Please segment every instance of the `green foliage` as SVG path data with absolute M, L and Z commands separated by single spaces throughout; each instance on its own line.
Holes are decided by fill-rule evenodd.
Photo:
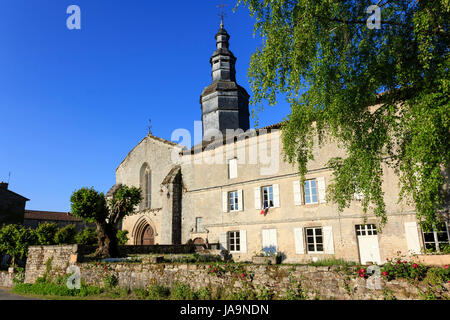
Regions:
M 55 223 L 49 223 L 45 222 L 47 223 L 41 223 L 36 230 L 37 238 L 38 236 L 38 241 L 40 245 L 52 245 L 56 244 L 55 240 L 55 236 L 58 230 L 58 225 Z
M 78 232 L 75 237 L 75 241 L 77 244 L 92 245 L 96 245 L 97 243 L 97 233 L 95 229 L 95 228 L 88 227 Z
M 306 300 L 307 296 L 304 291 L 302 287 L 301 282 L 294 279 L 294 277 L 290 276 L 289 278 L 289 282 L 290 286 L 286 292 L 285 297 L 286 300 Z
M 170 289 L 160 285 L 150 285 L 147 289 L 148 295 L 147 293 L 147 298 L 152 300 L 156 300 L 167 299 L 170 295 Z
M 66 296 L 79 297 L 94 296 L 98 295 L 102 293 L 102 289 L 94 286 L 88 286 L 82 283 L 80 289 L 70 289 L 64 284 L 57 284 L 44 280 L 41 278 L 33 284 L 16 283 L 12 291 L 18 294 L 29 294 L 49 296 Z
M 84 221 L 88 223 L 102 222 L 106 221 L 109 212 L 108 211 L 106 200 L 104 194 L 97 191 L 92 188 L 81 188 L 73 193 L 70 200 L 71 202 L 71 211 L 73 215 L 80 218 Z
M 381 4 L 381 29 L 369 29 L 366 22 L 369 17 L 366 10 L 374 1 L 258 0 L 239 0 L 237 4 L 247 6 L 252 17 L 256 17 L 255 32 L 259 32 L 263 42 L 253 55 L 248 73 L 254 95 L 253 103 L 260 107 L 253 114 L 263 111 L 261 104 L 264 99 L 274 106 L 280 94 L 286 96 L 291 106 L 291 112 L 282 126 L 282 138 L 287 161 L 298 164 L 302 180 L 307 172 L 307 162 L 313 158 L 313 146 L 331 141 L 346 151 L 344 156 L 331 159 L 328 164 L 334 171 L 334 178 L 327 195 L 342 210 L 349 205 L 354 193 L 363 193 L 362 206 L 365 213 L 371 211 L 380 218 L 380 228 L 387 220 L 382 182 L 387 165 L 399 174 L 401 186 L 400 197 L 415 204 L 418 218 L 424 229 L 430 228 L 441 217 L 437 214 L 443 207 L 446 193 L 442 187 L 445 181 L 443 168 L 449 168 L 450 140 L 448 136 L 450 125 L 449 90 L 448 19 L 450 8 L 448 0 L 426 1 L 386 1 Z M 376 110 L 367 107 L 378 105 Z
M 56 244 L 72 244 L 76 243 L 75 239 L 76 233 L 76 226 L 73 224 L 69 224 L 64 227 L 59 229 L 55 234 L 55 238 L 54 240 Z
M 195 292 L 188 285 L 180 283 L 175 283 L 172 287 L 170 293 L 171 299 L 176 300 L 194 300 L 197 298 Z
M 393 259 L 388 259 L 386 263 L 381 267 L 382 276 L 388 280 L 391 280 L 397 278 L 402 278 L 418 280 L 420 281 L 424 279 L 426 275 L 429 268 L 420 264 L 405 260 L 400 256 Z
M 37 244 L 38 239 L 35 232 L 29 228 L 25 228 L 21 225 L 12 224 L 5 226 L 0 229 L 0 252 L 4 252 L 14 258 L 13 259 L 12 264 L 15 265 L 15 258 L 25 259 L 27 255 L 28 251 L 28 246 Z
M 117 234 L 118 244 L 121 246 L 126 245 L 129 239 L 128 238 L 128 230 L 118 230 Z
M 318 260 L 317 262 L 312 262 L 308 263 L 308 265 L 315 266 L 354 266 L 358 264 L 356 263 L 357 262 L 347 261 L 343 259 L 329 258 L 327 259 Z
M 117 287 L 118 283 L 118 278 L 116 275 L 112 274 L 106 274 L 103 279 L 104 287 L 108 289 L 111 289 Z

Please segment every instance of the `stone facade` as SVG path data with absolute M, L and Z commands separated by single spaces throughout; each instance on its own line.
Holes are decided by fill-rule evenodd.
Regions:
M 128 155 L 116 170 L 116 183 L 142 187 L 142 167 L 149 167 L 151 174 L 151 205 L 147 208 L 140 207 L 136 213 L 124 220 L 123 228 L 129 231 L 131 238 L 129 244 L 140 245 L 144 230 L 153 229 L 155 243 L 164 244 L 186 243 L 191 240 L 197 242 L 219 243 L 222 248 L 229 250 L 236 261 L 250 261 L 254 255 L 262 250 L 272 249 L 281 254 L 285 263 L 305 262 L 331 258 L 338 258 L 367 264 L 376 262 L 380 264 L 400 251 L 405 254 L 419 254 L 424 247 L 424 238 L 416 219 L 415 208 L 404 201 L 399 201 L 399 180 L 393 169 L 386 164 L 382 165 L 383 175 L 382 187 L 388 220 L 381 230 L 379 218 L 375 217 L 370 209 L 366 216 L 361 205 L 360 196 L 356 194 L 349 207 L 340 212 L 336 204 L 327 199 L 327 189 L 333 179 L 333 172 L 327 165 L 330 159 L 336 157 L 345 157 L 345 152 L 331 139 L 319 146 L 317 140 L 313 152 L 314 159 L 309 161 L 306 176 L 307 182 L 301 186 L 297 166 L 286 162 L 281 140 L 280 125 L 276 125 L 248 132 L 238 131 L 233 139 L 220 139 L 218 144 L 205 141 L 188 150 L 172 142 L 150 135 L 144 138 Z M 213 83 L 220 83 L 222 77 L 227 77 L 228 82 L 234 82 L 233 64 L 220 67 L 223 61 L 213 65 Z M 217 36 L 218 58 L 228 46 L 228 35 L 219 32 Z M 271 201 L 271 208 L 262 211 L 262 206 Z M 218 108 L 227 104 L 217 99 Z M 240 127 L 231 125 L 226 129 L 235 129 Z M 270 199 L 264 202 L 265 193 Z M 447 226 L 447 243 L 449 236 L 449 231 Z M 236 199 L 233 207 L 229 204 Z

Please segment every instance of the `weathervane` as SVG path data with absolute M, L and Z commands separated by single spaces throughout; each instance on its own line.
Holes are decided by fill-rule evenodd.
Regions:
M 228 5 L 226 4 L 220 4 L 215 7 L 220 8 L 221 11 L 219 15 L 221 18 L 221 28 L 223 28 L 223 18 L 227 15 L 225 14 L 224 13 L 224 8 Z

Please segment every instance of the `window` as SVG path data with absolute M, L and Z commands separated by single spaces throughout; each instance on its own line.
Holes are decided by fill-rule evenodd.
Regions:
M 273 194 L 273 186 L 267 186 L 262 188 L 263 204 L 263 208 L 267 208 L 274 207 Z
M 202 221 L 202 217 L 197 217 L 196 219 L 196 223 L 195 232 L 199 233 L 203 232 Z
M 444 248 L 450 246 L 448 227 L 447 223 L 444 224 L 439 227 L 437 227 L 434 231 L 428 232 L 423 232 L 423 236 L 425 248 L 429 250 L 436 251 L 443 251 Z
M 356 232 L 357 236 L 364 236 L 377 235 L 376 225 L 374 224 L 368 224 L 364 225 L 356 225 Z
M 151 173 L 150 168 L 147 163 L 144 163 L 141 168 L 140 171 L 140 187 L 142 191 L 142 201 L 140 205 L 140 210 L 151 208 Z
M 305 181 L 304 187 L 305 197 L 305 204 L 311 204 L 318 203 L 317 186 L 316 180 L 314 178 L 313 180 L 309 180 Z
M 232 211 L 238 211 L 239 209 L 239 200 L 238 191 L 233 191 L 228 193 L 229 203 L 229 210 Z
M 318 227 L 314 228 L 306 228 L 306 241 L 308 252 L 314 253 L 315 252 L 323 252 L 323 241 L 322 228 Z
M 240 232 L 238 231 L 232 231 L 228 233 L 228 242 L 229 240 L 228 247 L 230 252 L 239 252 L 240 250 Z
M 235 158 L 230 160 L 229 159 L 228 166 L 229 179 L 232 179 L 237 178 L 237 159 Z

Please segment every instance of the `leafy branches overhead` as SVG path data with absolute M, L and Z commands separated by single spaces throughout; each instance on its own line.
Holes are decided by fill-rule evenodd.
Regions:
M 332 158 L 328 164 L 334 169 L 335 180 L 330 187 L 330 196 L 342 209 L 348 205 L 354 193 L 363 193 L 363 211 L 371 210 L 381 218 L 382 223 L 386 222 L 386 211 L 383 199 L 382 178 L 387 164 L 395 169 L 400 178 L 401 196 L 413 202 L 423 227 L 428 228 L 438 219 L 437 212 L 442 209 L 447 191 L 443 189 L 446 168 L 449 164 L 449 36 L 448 27 L 450 4 L 449 0 L 421 1 L 378 1 L 381 11 L 381 29 L 369 29 L 366 23 L 370 15 L 366 10 L 370 5 L 377 4 L 371 1 L 303 0 L 239 0 L 237 5 L 245 5 L 256 19 L 255 30 L 262 36 L 263 44 L 252 56 L 249 71 L 249 76 L 254 95 L 253 102 L 259 105 L 264 99 L 275 105 L 279 94 L 285 94 L 291 105 L 291 112 L 283 127 L 283 144 L 288 161 L 299 164 L 300 173 L 304 176 L 308 160 L 312 159 L 312 148 L 326 137 L 331 139 L 346 151 L 346 156 Z

